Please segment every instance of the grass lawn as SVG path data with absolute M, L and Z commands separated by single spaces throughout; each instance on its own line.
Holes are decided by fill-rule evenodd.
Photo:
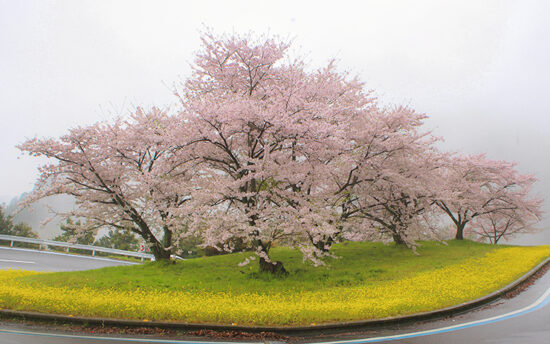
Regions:
M 334 253 L 341 258 L 328 260 L 326 266 L 316 268 L 302 261 L 300 252 L 285 248 L 274 248 L 271 254 L 273 259 L 283 261 L 290 275 L 280 278 L 258 273 L 257 260 L 242 268 L 237 265 L 252 253 L 243 253 L 179 261 L 175 264 L 158 262 L 151 262 L 141 265 L 112 267 L 89 271 L 73 272 L 39 273 L 19 271 L 0 271 L 0 308 L 26 310 L 75 315 L 154 320 L 252 325 L 275 325 L 284 326 L 317 324 L 325 322 L 347 321 L 378 318 L 433 310 L 481 297 L 513 281 L 550 255 L 550 246 L 528 247 L 499 246 L 454 240 L 448 242 L 448 246 L 435 242 L 422 242 L 417 256 L 409 249 L 378 243 L 342 243 L 334 247 Z

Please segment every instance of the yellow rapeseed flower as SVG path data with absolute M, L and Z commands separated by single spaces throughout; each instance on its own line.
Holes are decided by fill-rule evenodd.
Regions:
M 299 325 L 378 318 L 427 311 L 457 304 L 481 297 L 510 283 L 550 255 L 550 246 L 535 247 L 512 247 L 495 250 L 480 258 L 473 258 L 457 264 L 403 278 L 374 285 L 342 286 L 313 291 L 297 291 L 293 293 L 275 293 L 263 294 L 250 292 L 242 293 L 179 290 L 175 291 L 157 290 L 100 290 L 87 287 L 76 289 L 34 283 L 30 285 L 22 281 L 23 277 L 38 274 L 37 272 L 14 270 L 0 271 L 0 307 L 10 309 L 85 316 L 168 321 L 254 325 Z

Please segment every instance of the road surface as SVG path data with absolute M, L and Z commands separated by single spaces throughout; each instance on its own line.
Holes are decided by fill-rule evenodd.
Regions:
M 54 252 L 32 250 L 28 249 L 4 247 L 0 246 L 0 269 L 21 269 L 39 271 L 69 271 L 95 269 L 110 266 L 136 264 L 128 262 L 105 258 L 95 257 L 80 256 Z

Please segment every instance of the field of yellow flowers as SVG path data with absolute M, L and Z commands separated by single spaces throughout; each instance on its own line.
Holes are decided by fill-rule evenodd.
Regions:
M 535 266 L 550 255 L 550 246 L 528 247 L 490 247 L 478 249 L 470 256 L 449 263 L 428 253 L 432 264 L 411 272 L 410 265 L 400 275 L 398 266 L 401 258 L 379 261 L 374 265 L 363 267 L 370 272 L 372 278 L 360 278 L 351 283 L 326 283 L 313 288 L 290 281 L 291 287 L 283 288 L 285 281 L 264 279 L 258 282 L 258 276 L 250 273 L 241 280 L 243 285 L 250 281 L 254 286 L 247 289 L 245 285 L 223 288 L 224 281 L 220 281 L 218 286 L 192 287 L 181 279 L 174 285 L 157 286 L 133 281 L 129 276 L 109 285 L 112 278 L 91 277 L 80 284 L 71 282 L 71 273 L 42 273 L 16 270 L 0 271 L 0 308 L 72 315 L 130 319 L 249 325 L 304 325 L 378 318 L 422 312 L 449 306 L 480 297 L 508 284 Z M 194 264 L 202 263 L 198 260 L 178 272 L 192 273 Z M 202 264 L 221 264 L 223 257 L 216 257 Z M 121 276 L 121 272 L 132 267 L 117 268 L 107 268 Z M 168 266 L 157 267 L 160 274 L 170 273 Z M 453 250 L 453 245 L 437 247 L 438 251 Z M 372 274 L 375 266 L 381 271 L 379 278 Z M 265 285 L 280 284 L 277 288 L 271 290 Z M 402 253 L 408 259 L 415 259 L 413 255 Z M 135 267 L 136 272 L 148 267 Z M 384 277 L 384 269 L 392 271 Z M 335 267 L 320 268 L 329 271 Z M 357 263 L 355 269 L 361 269 L 361 265 Z

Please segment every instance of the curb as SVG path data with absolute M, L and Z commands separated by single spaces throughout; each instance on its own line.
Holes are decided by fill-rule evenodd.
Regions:
M 408 315 L 369 320 L 363 320 L 347 322 L 321 324 L 312 326 L 296 326 L 292 327 L 276 326 L 255 326 L 223 325 L 207 323 L 193 323 L 150 321 L 103 318 L 81 317 L 4 309 L 0 309 L 0 317 L 6 316 L 32 320 L 40 320 L 57 321 L 71 323 L 103 326 L 152 327 L 168 329 L 187 330 L 239 331 L 256 333 L 261 332 L 268 332 L 280 334 L 289 334 L 308 333 L 323 330 L 343 330 L 360 328 L 365 329 L 431 319 L 452 316 L 479 307 L 495 300 L 507 293 L 515 289 L 550 263 L 549 257 L 515 281 L 504 287 L 492 293 L 477 299 L 442 309 Z

